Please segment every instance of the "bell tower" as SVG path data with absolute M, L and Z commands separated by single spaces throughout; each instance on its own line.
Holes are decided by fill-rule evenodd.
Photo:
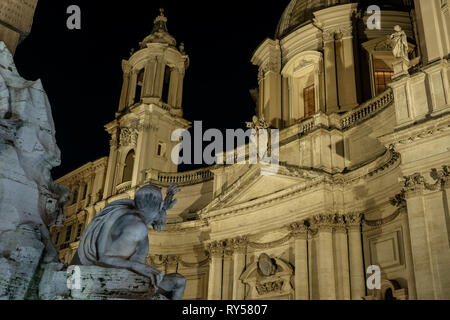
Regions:
M 164 14 L 164 10 L 160 8 L 160 15 L 154 20 L 154 27 L 150 35 L 145 38 L 140 44 L 140 50 L 133 54 L 128 61 L 124 60 L 122 64 L 124 75 L 124 79 L 119 108 L 119 113 L 126 112 L 131 107 L 140 103 L 153 103 L 165 108 L 169 108 L 172 114 L 182 117 L 182 102 L 183 84 L 185 72 L 189 65 L 189 59 L 184 50 L 184 45 L 182 42 L 177 49 L 177 42 L 174 37 L 169 34 L 167 26 L 167 19 Z
M 123 85 L 116 120 L 107 125 L 106 129 L 112 138 L 104 195 L 106 198 L 143 184 L 157 172 L 172 173 L 177 172 L 178 166 L 171 159 L 172 150 L 179 142 L 172 142 L 171 137 L 173 132 L 178 129 L 186 129 L 190 128 L 190 123 L 183 119 L 182 101 L 184 74 L 189 65 L 189 58 L 184 50 L 184 44 L 177 45 L 176 39 L 169 34 L 167 26 L 168 19 L 164 14 L 164 10 L 160 8 L 160 13 L 154 21 L 153 31 L 140 43 L 138 52 L 132 52 L 131 58 L 122 61 L 123 77 Z

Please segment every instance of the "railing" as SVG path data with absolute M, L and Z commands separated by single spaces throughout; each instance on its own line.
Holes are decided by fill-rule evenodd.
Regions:
M 116 187 L 116 192 L 119 194 L 124 192 L 130 189 L 131 189 L 132 183 L 131 181 L 127 182 L 121 184 L 117 186 Z
M 342 130 L 348 128 L 355 124 L 355 123 L 365 119 L 382 110 L 390 104 L 394 100 L 394 96 L 392 91 L 393 90 L 389 89 L 381 95 L 376 97 L 359 107 L 355 110 L 350 112 L 350 114 L 346 113 L 341 121 Z
M 313 118 L 306 120 L 302 123 L 302 129 L 301 133 L 303 134 L 307 134 L 313 130 L 315 126 L 315 119 Z
M 210 169 L 206 168 L 207 169 L 203 169 L 181 173 L 157 173 L 157 177 L 151 170 L 147 172 L 147 181 L 156 182 L 160 184 L 165 186 L 174 185 L 183 186 L 196 184 L 208 181 L 213 179 L 213 174 Z

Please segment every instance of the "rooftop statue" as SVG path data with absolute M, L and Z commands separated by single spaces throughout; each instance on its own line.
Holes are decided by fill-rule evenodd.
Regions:
M 73 265 L 94 266 L 110 268 L 126 269 L 150 279 L 156 293 L 172 300 L 182 300 L 186 283 L 185 278 L 178 274 L 165 275 L 160 271 L 146 264 L 149 251 L 148 231 L 150 227 L 160 233 L 166 224 L 166 212 L 174 207 L 177 201 L 173 196 L 179 191 L 176 186 L 169 186 L 166 197 L 163 201 L 160 188 L 149 185 L 137 191 L 134 200 L 118 200 L 105 207 L 93 220 L 86 229 L 83 235 L 77 252 L 72 263 Z
M 408 53 L 409 48 L 408 43 L 407 36 L 400 26 L 398 26 L 398 25 L 394 27 L 394 32 L 390 37 L 391 42 L 392 40 L 393 55 L 397 58 L 402 58 L 406 60 L 409 60 Z

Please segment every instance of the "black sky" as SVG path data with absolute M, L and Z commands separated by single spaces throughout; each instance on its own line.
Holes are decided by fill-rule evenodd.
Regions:
M 183 105 L 186 119 L 190 121 L 203 120 L 205 128 L 233 129 L 244 128 L 244 122 L 250 120 L 256 111 L 248 90 L 257 87 L 257 68 L 251 65 L 250 60 L 254 51 L 265 38 L 273 37 L 279 18 L 290 0 L 173 1 L 154 1 L 132 0 L 123 1 L 89 0 L 39 0 L 31 35 L 17 48 L 16 63 L 22 76 L 30 80 L 41 79 L 51 102 L 57 133 L 57 141 L 62 153 L 62 166 L 54 170 L 53 174 L 57 178 L 87 163 L 108 155 L 109 149 L 109 138 L 103 126 L 113 120 L 117 110 L 122 82 L 121 59 L 128 58 L 131 48 L 138 48 L 138 44 L 151 32 L 154 20 L 161 6 L 165 7 L 169 31 L 179 42 L 184 42 L 192 63 L 186 74 Z M 82 13 L 82 30 L 69 31 L 66 26 L 67 7 L 73 4 L 80 5 Z

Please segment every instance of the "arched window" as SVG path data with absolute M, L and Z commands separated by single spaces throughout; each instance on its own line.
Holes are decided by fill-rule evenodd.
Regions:
M 162 101 L 166 103 L 169 103 L 169 99 L 170 83 L 172 69 L 168 66 L 166 65 L 165 69 L 164 78 L 163 88 L 162 97 Z
M 305 88 L 303 93 L 305 112 L 305 117 L 309 117 L 314 115 L 316 113 L 315 98 L 315 87 L 316 86 L 312 85 Z
M 128 153 L 128 154 L 125 161 L 125 165 L 123 175 L 122 183 L 132 181 L 134 166 L 135 158 L 135 154 L 134 150 L 133 150 Z
M 77 203 L 78 203 L 79 190 L 78 187 L 75 187 L 74 191 L 73 192 L 72 200 L 71 204 L 73 205 Z
M 387 289 L 384 295 L 384 300 L 389 301 L 397 300 L 394 296 L 393 291 L 390 287 L 389 289 Z
M 134 101 L 135 104 L 140 103 L 142 95 L 142 90 L 144 81 L 144 77 L 145 69 L 142 69 L 138 74 L 137 79 L 135 96 Z
M 87 193 L 88 185 L 86 184 L 85 183 L 82 189 L 82 193 L 83 191 L 82 196 L 82 200 L 85 200 L 87 196 Z

